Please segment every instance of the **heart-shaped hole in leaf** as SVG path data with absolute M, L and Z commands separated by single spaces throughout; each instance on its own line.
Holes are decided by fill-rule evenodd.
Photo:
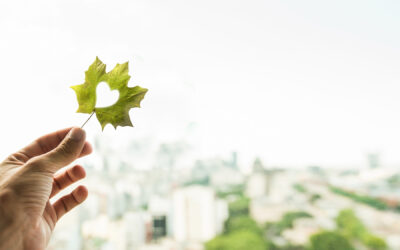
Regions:
M 97 87 L 96 90 L 96 108 L 108 107 L 116 103 L 119 97 L 119 91 L 117 90 L 113 90 L 111 91 L 108 84 L 105 82 L 100 82 Z

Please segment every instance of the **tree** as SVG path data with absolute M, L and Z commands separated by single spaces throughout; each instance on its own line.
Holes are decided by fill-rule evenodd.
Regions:
M 292 228 L 295 220 L 301 218 L 311 218 L 312 216 L 306 212 L 302 211 L 296 211 L 292 212 L 289 212 L 285 213 L 281 220 L 276 224 L 278 234 L 279 234 L 285 230 L 285 229 Z
M 240 198 L 234 201 L 229 204 L 229 213 L 230 217 L 241 216 L 247 216 L 249 213 L 249 204 L 250 200 L 246 197 L 240 197 Z
M 341 211 L 336 219 L 336 223 L 339 231 L 341 233 L 345 236 L 350 239 L 353 238 L 357 239 L 361 239 L 364 234 L 367 233 L 367 230 L 363 224 L 356 216 L 353 210 L 349 209 L 346 209 Z
M 248 216 L 239 216 L 235 217 L 230 217 L 227 222 L 226 225 L 226 232 L 228 233 L 236 231 L 247 231 L 260 235 L 262 235 L 262 231 L 261 229 L 253 219 Z
M 374 250 L 386 250 L 388 246 L 387 245 L 385 241 L 381 238 L 368 233 L 363 237 L 362 241 L 366 247 L 367 246 L 369 249 Z
M 223 250 L 228 249 L 230 242 L 229 244 L 228 237 L 225 235 L 218 235 L 209 241 L 205 243 L 205 249 L 208 250 Z
M 267 222 L 264 227 L 265 230 L 268 236 L 275 236 L 279 235 L 285 230 L 293 227 L 293 224 L 296 219 L 303 218 L 310 218 L 313 216 L 303 211 L 291 211 L 293 212 L 288 212 L 284 214 L 281 220 L 275 223 L 271 222 Z
M 311 236 L 310 241 L 311 245 L 310 250 L 354 250 L 350 243 L 345 237 L 338 233 L 325 231 L 325 232 L 318 233 Z
M 357 202 L 366 204 L 377 209 L 381 210 L 385 210 L 389 209 L 389 206 L 384 202 L 378 199 L 369 196 L 361 195 L 339 188 L 331 186 L 330 190 L 334 193 L 345 196 Z
M 319 194 L 312 194 L 309 200 L 311 204 L 312 203 L 313 203 L 318 200 L 321 199 L 321 195 Z
M 298 183 L 297 183 L 292 186 L 295 190 L 296 190 L 301 193 L 307 193 L 307 189 L 302 185 Z
M 205 249 L 208 250 L 245 250 L 243 249 L 250 250 L 270 250 L 267 244 L 261 236 L 256 234 L 252 232 L 240 230 L 226 235 L 216 237 L 205 244 Z
M 385 241 L 381 238 L 371 234 L 359 218 L 357 218 L 354 212 L 350 209 L 346 209 L 341 211 L 336 219 L 336 221 L 338 228 L 338 232 L 339 232 L 350 240 L 357 240 L 361 242 L 371 250 L 383 250 L 387 249 L 387 245 Z

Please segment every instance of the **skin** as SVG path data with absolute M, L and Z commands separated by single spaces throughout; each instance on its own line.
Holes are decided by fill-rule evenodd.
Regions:
M 57 171 L 79 158 L 92 153 L 92 147 L 85 139 L 85 132 L 79 128 L 67 128 L 41 137 L 19 151 L 11 155 L 0 164 L 0 250 L 26 249 L 33 250 L 45 249 L 56 224 L 59 219 L 73 208 L 82 203 L 88 196 L 87 187 L 79 186 L 69 194 L 62 197 L 53 203 L 49 202 L 51 198 L 63 189 L 86 176 L 83 166 L 77 165 L 62 171 Z

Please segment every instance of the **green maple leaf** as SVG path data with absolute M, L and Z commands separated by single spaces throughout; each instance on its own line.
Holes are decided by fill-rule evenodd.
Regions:
M 121 64 L 117 64 L 114 69 L 107 73 L 106 70 L 106 65 L 100 61 L 97 56 L 94 62 L 85 73 L 85 81 L 82 85 L 77 85 L 70 87 L 75 91 L 79 105 L 77 112 L 90 114 L 94 112 L 103 129 L 108 123 L 112 124 L 115 128 L 118 126 L 133 126 L 129 116 L 129 111 L 131 108 L 140 107 L 140 103 L 148 90 L 137 86 L 131 88 L 127 86 L 130 76 L 128 73 L 128 62 Z M 116 103 L 108 107 L 96 108 L 96 88 L 100 82 L 106 82 L 109 86 L 111 90 L 119 90 L 119 98 Z

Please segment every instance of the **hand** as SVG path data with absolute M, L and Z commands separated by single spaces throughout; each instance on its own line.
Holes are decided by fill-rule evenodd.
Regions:
M 61 190 L 86 176 L 83 167 L 77 165 L 56 175 L 56 171 L 63 167 L 68 165 L 78 158 L 89 154 L 93 151 L 89 143 L 85 141 L 85 132 L 79 128 L 68 128 L 43 136 L 24 148 L 8 157 L 4 162 L 0 163 L 0 249 L 45 249 L 49 241 L 52 232 L 58 220 L 66 213 L 86 199 L 88 194 L 86 187 L 80 186 L 67 195 L 51 204 L 49 200 Z

